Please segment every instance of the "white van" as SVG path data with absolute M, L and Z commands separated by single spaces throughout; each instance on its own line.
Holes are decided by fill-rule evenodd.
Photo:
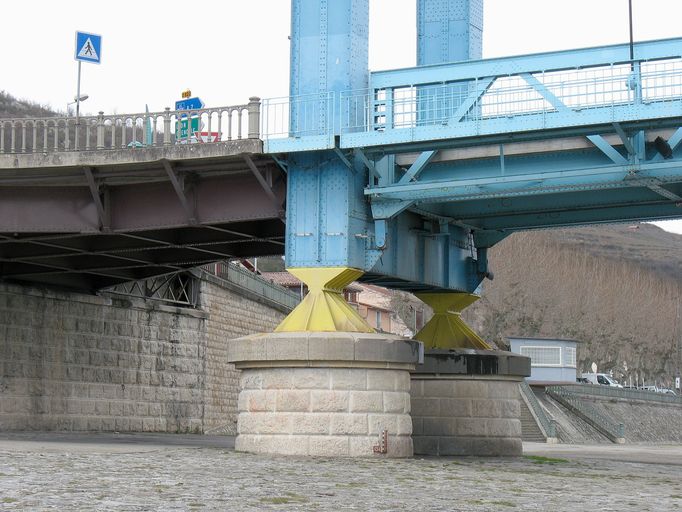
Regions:
M 581 378 L 587 379 L 587 381 L 593 384 L 597 384 L 620 388 L 624 387 L 607 374 L 601 373 L 583 373 Z

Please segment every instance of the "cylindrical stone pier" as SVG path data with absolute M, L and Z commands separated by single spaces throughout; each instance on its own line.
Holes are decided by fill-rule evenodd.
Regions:
M 242 373 L 238 407 L 238 433 L 235 446 L 237 451 L 272 454 L 326 456 L 371 457 L 408 457 L 413 455 L 412 424 L 410 414 L 410 373 L 420 359 L 421 343 L 390 335 L 343 332 L 281 332 L 270 334 L 259 334 L 230 341 L 229 358 Z
M 411 401 L 412 409 L 414 453 L 421 455 L 462 456 L 518 456 L 522 454 L 519 382 L 530 373 L 530 359 L 510 352 L 466 349 L 440 350 L 435 349 L 426 351 L 423 365 L 419 365 L 412 375 Z

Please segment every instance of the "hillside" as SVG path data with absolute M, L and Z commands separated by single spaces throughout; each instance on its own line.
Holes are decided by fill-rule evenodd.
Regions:
M 579 371 L 586 371 L 594 360 L 602 371 L 612 370 L 618 379 L 663 380 L 668 386 L 682 363 L 677 346 L 682 343 L 681 308 L 682 284 L 682 236 L 668 233 L 653 225 L 640 224 L 635 227 L 611 226 L 519 233 L 509 237 L 491 250 L 490 261 L 496 279 L 486 282 L 483 298 L 463 316 L 486 337 L 503 346 L 505 337 L 512 335 L 573 338 L 582 342 L 578 348 Z
M 61 115 L 48 107 L 30 101 L 17 98 L 4 91 L 0 91 L 0 118 L 20 118 L 43 117 L 51 117 Z

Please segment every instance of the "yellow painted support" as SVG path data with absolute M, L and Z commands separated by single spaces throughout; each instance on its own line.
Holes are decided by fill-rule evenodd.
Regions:
M 425 349 L 446 349 L 467 348 L 489 350 L 493 348 L 473 331 L 461 318 L 461 311 L 479 299 L 477 295 L 466 293 L 445 293 L 416 293 L 415 295 L 434 310 L 434 315 L 428 323 L 416 334 L 414 338 L 424 343 Z
M 362 271 L 346 267 L 307 267 L 286 269 L 308 286 L 308 293 L 301 303 L 280 323 L 274 332 L 288 332 L 307 331 L 330 332 L 338 331 L 351 332 L 375 332 L 356 311 L 344 300 L 343 289 L 362 275 Z

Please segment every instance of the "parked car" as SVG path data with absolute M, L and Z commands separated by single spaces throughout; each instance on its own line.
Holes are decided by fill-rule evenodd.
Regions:
M 581 378 L 587 379 L 590 383 L 604 385 L 614 387 L 622 388 L 623 386 L 607 374 L 601 373 L 583 373 Z
M 676 396 L 677 394 L 674 390 L 666 388 L 660 388 L 659 392 Z
M 591 382 L 586 378 L 581 377 L 577 377 L 576 380 L 577 383 L 582 384 L 591 384 Z

